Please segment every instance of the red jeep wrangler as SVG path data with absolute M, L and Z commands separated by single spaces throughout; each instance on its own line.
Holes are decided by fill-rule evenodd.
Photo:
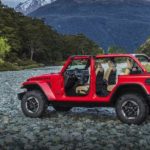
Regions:
M 41 117 L 45 110 L 47 109 L 48 105 L 52 105 L 56 111 L 69 111 L 73 107 L 115 107 L 118 118 L 123 122 L 129 124 L 140 124 L 145 121 L 149 113 L 150 91 L 150 74 L 146 70 L 144 66 L 135 56 L 127 54 L 115 54 L 111 55 L 84 56 L 73 56 L 69 57 L 65 64 L 60 72 L 56 73 L 43 75 L 30 78 L 22 84 L 22 88 L 24 88 L 25 92 L 18 94 L 18 97 L 21 101 L 21 107 L 24 114 L 29 117 Z

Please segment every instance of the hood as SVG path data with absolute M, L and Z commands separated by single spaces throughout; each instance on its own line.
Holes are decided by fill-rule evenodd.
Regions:
M 50 80 L 51 77 L 58 75 L 58 73 L 52 73 L 50 74 L 45 74 L 38 76 L 31 77 L 27 79 L 27 81 L 40 80 Z

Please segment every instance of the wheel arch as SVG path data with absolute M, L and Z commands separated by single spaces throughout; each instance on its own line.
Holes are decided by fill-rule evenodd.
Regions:
M 143 86 L 139 84 L 122 84 L 124 85 L 120 85 L 116 90 L 112 96 L 111 99 L 112 106 L 113 104 L 114 106 L 118 98 L 122 95 L 129 93 L 137 93 L 143 95 L 144 95 L 144 97 L 146 101 L 146 103 L 147 101 L 150 107 L 150 103 L 148 99 L 148 95 L 147 92 Z
M 22 86 L 23 89 L 27 89 L 27 91 L 35 90 L 39 90 L 45 97 L 47 101 L 49 101 L 55 99 L 55 96 L 52 91 L 50 87 L 47 83 L 34 83 L 30 84 L 26 84 Z M 22 96 L 23 98 L 23 93 Z

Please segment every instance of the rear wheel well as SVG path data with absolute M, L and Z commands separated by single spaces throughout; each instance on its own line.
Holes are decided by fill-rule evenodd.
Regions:
M 144 88 L 140 85 L 135 84 L 131 84 L 129 85 L 123 85 L 119 87 L 118 88 L 112 97 L 111 100 L 112 105 L 115 105 L 118 98 L 122 95 L 130 93 L 135 93 L 139 94 L 144 97 L 146 101 L 149 105 L 150 107 L 150 102 L 148 101 L 147 94 Z
M 27 85 L 22 88 L 28 89 L 26 90 L 29 91 L 36 90 L 41 92 L 47 101 L 48 101 L 48 99 L 45 94 L 41 88 L 42 87 L 37 86 L 39 85 L 34 84 L 32 85 Z

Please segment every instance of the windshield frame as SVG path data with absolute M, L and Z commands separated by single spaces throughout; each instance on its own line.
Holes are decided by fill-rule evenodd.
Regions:
M 148 56 L 144 54 L 139 55 L 141 54 L 137 54 L 135 57 L 139 62 L 145 70 L 146 73 L 150 73 L 150 71 L 147 70 L 149 69 L 145 67 L 150 67 L 150 60 Z M 147 58 L 148 61 L 146 62 L 143 61 L 143 62 L 139 60 L 138 56 L 142 56 L 146 58 Z
M 91 67 L 91 58 L 93 57 L 86 55 L 84 56 L 71 56 L 69 57 L 64 65 L 61 70 L 60 73 L 61 74 L 63 75 L 66 70 L 70 64 L 71 64 L 73 60 L 85 59 L 89 59 L 90 63 L 89 67 Z

